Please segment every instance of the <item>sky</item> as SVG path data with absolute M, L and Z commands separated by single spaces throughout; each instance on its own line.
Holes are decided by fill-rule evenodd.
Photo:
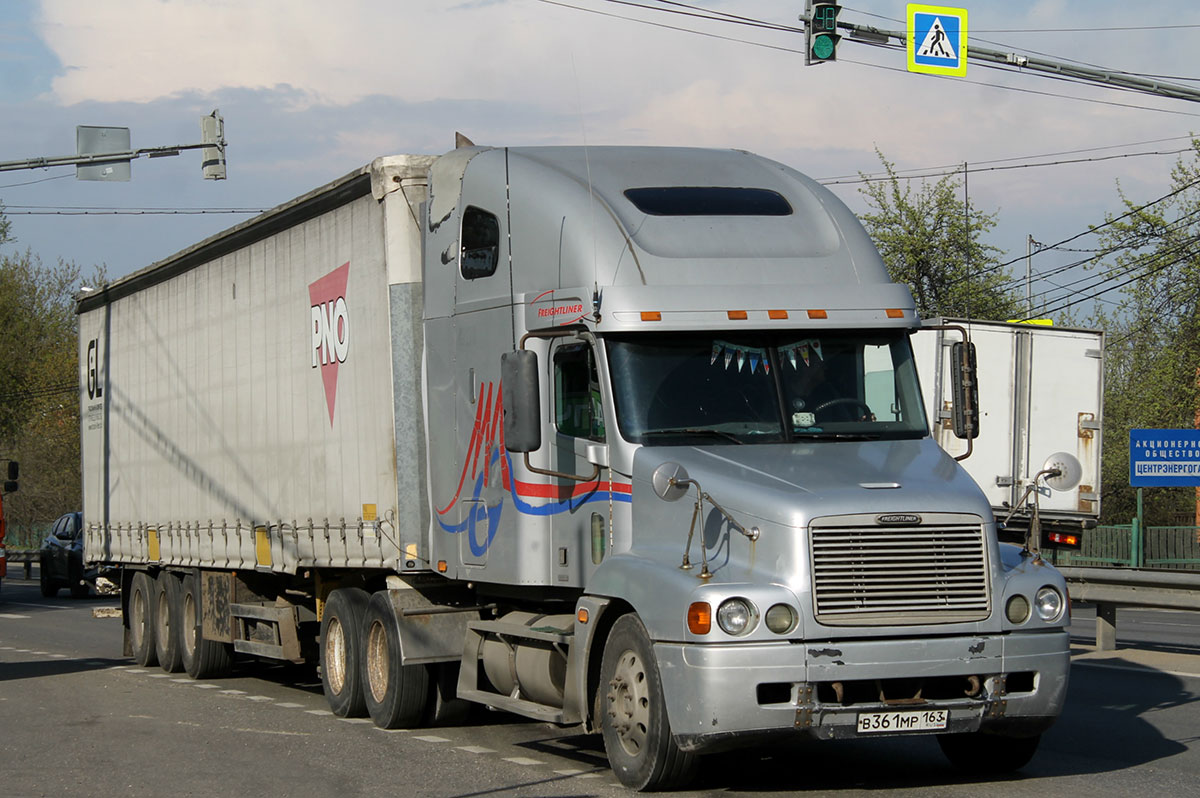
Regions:
M 128 126 L 134 148 L 200 143 L 199 117 L 220 108 L 228 142 L 228 180 L 202 180 L 198 150 L 172 158 L 136 160 L 128 183 L 77 181 L 72 166 L 0 172 L 0 198 L 16 239 L 0 252 L 29 249 L 45 262 L 71 261 L 88 273 L 100 263 L 112 279 L 147 266 L 249 217 L 348 173 L 383 154 L 448 152 L 458 131 L 484 145 L 686 145 L 748 150 L 778 160 L 825 183 L 857 213 L 867 209 L 855 176 L 880 171 L 879 152 L 901 170 L 969 169 L 966 190 L 975 209 L 996 214 L 997 226 L 985 239 L 1007 260 L 1025 255 L 1028 235 L 1045 245 L 1062 241 L 1124 210 L 1118 190 L 1139 203 L 1168 193 L 1173 153 L 1189 147 L 1189 135 L 1200 126 L 1200 104 L 1076 84 L 970 62 L 965 78 L 907 73 L 904 52 L 842 39 L 836 63 L 805 66 L 803 34 L 664 12 L 689 10 L 677 4 L 638 0 L 643 7 L 609 0 L 340 0 L 1 0 L 0 5 L 0 162 L 75 154 L 75 125 Z M 996 0 L 966 4 L 971 45 L 1171 77 L 1200 87 L 1200 7 L 1182 0 L 1137 4 L 1107 0 Z M 1032 258 L 1034 295 L 1056 302 L 1088 292 L 1054 270 L 1096 243 L 1088 236 Z M 804 0 L 689 0 L 702 9 L 799 29 Z M 904 31 L 907 4 L 890 0 L 856 0 L 843 6 L 841 21 Z M 1025 278 L 1024 258 L 1012 265 L 1014 278 Z

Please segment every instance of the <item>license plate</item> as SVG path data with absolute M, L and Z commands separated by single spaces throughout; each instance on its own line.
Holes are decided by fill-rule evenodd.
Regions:
M 906 711 L 859 713 L 857 720 L 857 730 L 859 734 L 908 732 L 938 730 L 945 729 L 947 725 L 948 710 L 924 710 L 922 711 Z

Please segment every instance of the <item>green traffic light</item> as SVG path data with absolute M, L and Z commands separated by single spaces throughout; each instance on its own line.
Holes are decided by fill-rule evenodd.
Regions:
M 818 35 L 813 39 L 812 50 L 812 55 L 816 58 L 822 60 L 827 60 L 834 54 L 835 48 L 835 43 L 833 37 L 828 35 Z

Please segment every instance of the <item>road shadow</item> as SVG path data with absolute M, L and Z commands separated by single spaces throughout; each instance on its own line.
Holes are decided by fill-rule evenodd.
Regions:
M 128 660 L 94 658 L 78 659 L 65 658 L 61 659 L 34 659 L 15 662 L 0 662 L 0 682 L 8 682 L 26 679 L 42 678 L 107 669 L 116 666 L 129 665 Z M 18 652 L 4 652 L 10 655 L 23 656 Z

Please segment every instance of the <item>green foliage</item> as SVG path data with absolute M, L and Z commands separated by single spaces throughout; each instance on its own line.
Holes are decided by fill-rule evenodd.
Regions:
M 1098 312 L 1091 323 L 1106 330 L 1102 507 L 1105 518 L 1112 523 L 1125 523 L 1136 514 L 1136 489 L 1129 487 L 1128 440 L 1130 428 L 1195 428 L 1200 417 L 1200 191 L 1200 140 L 1193 140 L 1191 157 L 1179 160 L 1172 169 L 1172 194 L 1143 208 L 1120 193 L 1127 210 L 1126 218 L 1110 217 L 1098 233 L 1102 246 L 1112 253 L 1101 268 L 1109 278 L 1127 284 L 1116 311 Z M 1191 524 L 1196 511 L 1196 491 L 1189 488 L 1146 488 L 1146 522 L 1152 525 Z
M 962 197 L 960 176 L 951 173 L 933 182 L 922 180 L 919 190 L 897 176 L 893 164 L 877 151 L 888 178 L 867 183 L 860 190 L 873 210 L 859 217 L 881 254 L 893 280 L 907 284 L 912 290 L 920 317 L 953 316 L 1003 320 L 1021 315 L 1020 302 L 1012 290 L 1004 288 L 1011 276 L 999 266 L 999 249 L 983 242 L 980 238 L 995 226 L 996 213 L 982 213 Z
M 69 510 L 79 509 L 81 498 L 79 441 L 79 392 L 77 324 L 72 293 L 79 284 L 80 270 L 71 263 L 44 264 L 35 254 L 28 251 L 0 255 L 0 460 L 14 459 L 20 463 L 19 491 L 4 498 L 8 522 L 18 527 L 52 519 Z M 0 215 L 0 241 L 7 240 L 9 226 Z M 103 281 L 103 271 L 97 271 L 96 280 Z

